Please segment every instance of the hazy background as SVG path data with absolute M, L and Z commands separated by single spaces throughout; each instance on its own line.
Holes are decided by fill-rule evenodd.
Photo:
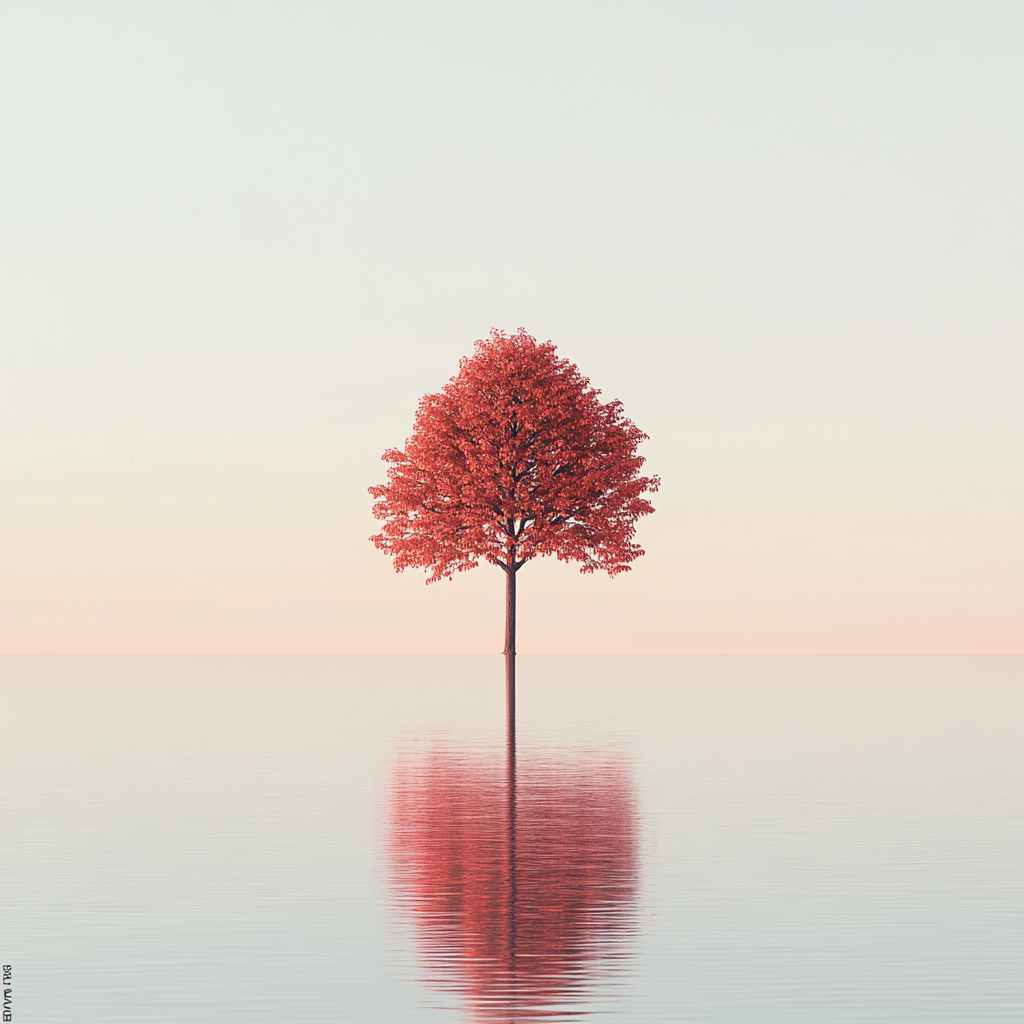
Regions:
M 17 3 L 0 6 L 0 649 L 7 651 L 487 652 L 500 650 L 503 577 L 490 567 L 426 589 L 419 574 L 397 575 L 365 539 L 374 529 L 366 487 L 384 478 L 380 452 L 407 437 L 418 396 L 440 388 L 492 325 L 549 338 L 652 436 L 644 451 L 664 487 L 639 535 L 648 557 L 613 582 L 547 563 L 529 565 L 520 580 L 521 651 L 1018 652 L 1024 650 L 1024 126 L 1024 8 L 1019 4 L 625 4 Z

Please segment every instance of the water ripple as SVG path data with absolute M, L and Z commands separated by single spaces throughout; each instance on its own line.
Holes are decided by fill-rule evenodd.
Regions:
M 632 954 L 638 892 L 638 821 L 634 784 L 626 761 L 609 753 L 547 751 L 516 757 L 515 750 L 477 752 L 436 746 L 396 757 L 389 793 L 388 847 L 392 904 L 413 927 L 424 981 L 461 996 L 472 1017 L 481 1020 L 572 1019 L 586 1014 L 594 989 L 610 990 L 621 983 Z

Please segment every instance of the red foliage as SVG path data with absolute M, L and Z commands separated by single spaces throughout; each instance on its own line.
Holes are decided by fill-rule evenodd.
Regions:
M 426 757 L 400 760 L 391 785 L 388 843 L 392 868 L 391 893 L 396 906 L 414 922 L 419 954 L 431 983 L 462 994 L 476 1020 L 522 1020 L 558 1016 L 613 981 L 617 970 L 628 966 L 638 907 L 638 822 L 632 783 L 627 766 L 615 757 L 530 758 L 515 771 L 514 764 L 506 771 L 476 755 L 432 750 Z
M 459 373 L 439 392 L 422 398 L 405 451 L 390 448 L 382 458 L 389 464 L 387 484 L 371 487 L 374 515 L 385 523 L 373 543 L 392 557 L 397 571 L 419 566 L 430 571 L 429 583 L 477 566 L 481 559 L 513 572 L 534 556 L 545 555 L 582 563 L 581 571 L 623 572 L 644 551 L 633 542 L 636 520 L 654 510 L 643 494 L 658 490 L 658 478 L 638 475 L 644 461 L 636 452 L 646 435 L 624 415 L 619 401 L 604 403 L 575 365 L 557 356 L 551 342 L 541 344 L 521 330 L 512 336 L 493 330 L 488 339 L 477 341 L 475 355 L 461 360 Z

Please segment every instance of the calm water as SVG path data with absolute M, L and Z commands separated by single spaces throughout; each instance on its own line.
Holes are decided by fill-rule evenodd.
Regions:
M 0 906 L 0 958 L 13 966 L 14 1022 L 456 1021 L 575 1020 L 597 1015 L 628 1021 L 959 1021 L 1024 1021 L 1024 665 L 1023 659 L 838 659 L 520 658 L 518 746 L 505 745 L 502 659 L 494 658 L 0 659 Z

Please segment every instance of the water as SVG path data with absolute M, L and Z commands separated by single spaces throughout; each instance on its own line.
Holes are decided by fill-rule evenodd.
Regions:
M 69 658 L 0 660 L 0 894 L 0 959 L 13 967 L 14 1022 L 577 1020 L 983 1022 L 1024 1020 L 1024 659 L 848 659 L 520 658 L 517 745 L 506 747 L 501 658 L 489 658 Z

